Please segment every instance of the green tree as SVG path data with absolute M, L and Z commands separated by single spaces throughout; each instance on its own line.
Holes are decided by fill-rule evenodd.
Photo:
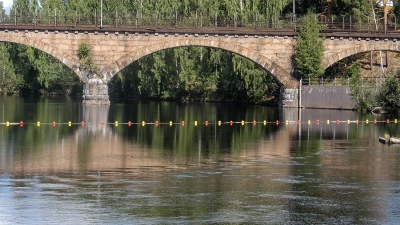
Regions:
M 350 87 L 351 91 L 350 93 L 352 97 L 356 104 L 358 111 L 365 112 L 371 110 L 375 105 L 376 107 L 376 92 L 374 88 L 370 87 L 365 87 L 363 84 L 361 72 L 361 66 L 359 63 L 355 63 L 348 69 L 347 74 L 350 79 Z
M 15 73 L 14 65 L 12 63 L 10 59 L 10 55 L 8 51 L 8 48 L 10 44 L 2 42 L 0 44 L 0 71 L 1 69 L 0 78 L 1 82 L 0 91 L 2 93 L 12 93 L 17 92 L 19 88 L 23 81 L 22 78 Z
M 298 70 L 302 76 L 306 78 L 310 77 L 313 78 L 321 76 L 323 74 L 324 70 L 322 66 L 322 60 L 324 48 L 323 45 L 323 41 L 320 35 L 322 28 L 319 24 L 315 14 L 309 12 L 305 16 L 301 17 L 299 21 L 300 25 L 300 31 L 297 40 L 296 50 L 296 54 L 295 59 Z
M 400 82 L 398 78 L 393 73 L 389 75 L 388 75 L 385 81 L 379 88 L 378 93 L 377 91 L 376 101 L 377 105 L 375 106 L 380 106 L 384 109 L 388 111 L 395 112 L 400 110 Z M 397 76 L 400 75 L 400 70 L 397 71 Z
M 271 20 L 274 25 L 275 25 L 275 27 L 278 22 L 280 16 L 285 7 L 289 5 L 292 1 L 288 0 L 270 0 L 266 1 L 261 1 L 261 2 L 260 6 L 264 15 L 266 19 Z
M 357 18 L 363 16 L 368 16 L 372 15 L 372 8 L 375 8 L 376 2 L 377 1 L 363 0 L 354 1 L 352 0 L 335 0 L 337 1 L 332 1 L 332 13 L 337 16 L 346 16 L 351 15 L 355 18 Z M 372 7 L 371 4 L 375 4 Z

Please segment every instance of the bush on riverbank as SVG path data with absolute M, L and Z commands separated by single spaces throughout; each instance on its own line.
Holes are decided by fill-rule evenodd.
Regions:
M 380 79 L 376 86 L 364 86 L 362 80 L 360 69 L 360 64 L 356 63 L 357 64 L 352 65 L 348 71 L 348 74 L 351 79 L 350 81 L 351 93 L 353 99 L 356 103 L 358 111 L 364 112 L 368 112 L 377 107 L 381 107 L 387 111 L 392 112 L 397 112 L 400 108 L 400 83 L 399 79 L 400 71 L 398 69 L 396 73 L 390 71 L 385 78 Z

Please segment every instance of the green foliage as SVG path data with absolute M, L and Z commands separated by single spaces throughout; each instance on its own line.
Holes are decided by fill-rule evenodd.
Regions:
M 350 0 L 335 0 L 337 1 L 332 1 L 332 11 L 334 15 L 341 16 L 346 16 L 351 15 L 356 18 L 362 16 L 371 16 L 372 14 L 372 8 L 376 8 L 376 1 L 366 0 L 360 0 L 356 1 Z M 371 6 L 371 3 L 375 5 Z
M 18 89 L 22 83 L 23 82 L 22 77 L 18 76 L 15 72 L 14 65 L 11 63 L 10 54 L 8 51 L 9 44 L 2 42 L 0 44 L 0 68 L 2 72 L 0 74 L 0 81 L 1 79 L 0 88 L 0 92 L 3 93 L 13 93 L 18 91 Z
M 375 96 L 376 94 L 375 89 L 371 87 L 367 87 L 363 86 L 362 78 L 361 73 L 361 67 L 359 63 L 355 63 L 349 68 L 348 72 L 348 76 L 350 80 L 351 95 L 356 104 L 357 109 L 360 111 L 364 112 L 369 111 L 375 106 L 376 106 Z
M 110 94 L 114 96 L 136 97 L 141 98 L 172 99 L 186 101 L 190 100 L 201 101 L 237 101 L 257 103 L 265 103 L 277 96 L 279 88 L 275 80 L 263 69 L 257 66 L 252 62 L 240 56 L 222 50 L 200 47 L 181 47 L 158 52 L 140 59 L 119 73 L 110 83 Z
M 319 25 L 315 14 L 311 13 L 307 13 L 306 15 L 299 19 L 300 27 L 300 31 L 297 40 L 296 50 L 296 54 L 295 59 L 298 70 L 303 77 L 307 78 L 309 77 L 314 78 L 319 77 L 323 74 L 324 70 L 322 66 L 322 60 L 324 48 L 323 45 L 323 41 L 319 34 L 323 28 Z
M 394 7 L 393 11 L 397 18 L 398 17 L 400 16 L 400 1 L 396 0 L 398 1 L 394 1 Z
M 397 71 L 397 77 L 392 74 L 388 75 L 384 82 L 379 88 L 376 98 L 377 106 L 381 106 L 384 109 L 388 111 L 394 112 L 399 111 L 400 107 L 400 82 L 398 78 L 398 75 L 400 75 L 400 71 Z
M 80 61 L 81 68 L 85 70 L 90 70 L 88 71 L 92 72 L 96 71 L 96 66 L 93 64 L 92 59 L 92 54 L 90 48 L 90 47 L 87 41 L 82 41 L 84 42 L 81 42 L 78 48 L 77 54 Z
M 395 76 L 393 73 L 389 73 L 382 84 L 382 85 L 376 87 L 366 86 L 363 85 L 360 67 L 358 63 L 352 66 L 348 71 L 348 74 L 351 79 L 350 80 L 351 94 L 357 105 L 357 109 L 362 112 L 367 112 L 371 111 L 374 107 L 381 107 L 388 111 L 394 112 L 400 110 L 400 82 L 398 78 L 400 74 L 400 69 Z

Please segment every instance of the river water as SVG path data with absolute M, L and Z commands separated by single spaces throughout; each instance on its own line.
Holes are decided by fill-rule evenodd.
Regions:
M 360 115 L 350 111 L 280 109 L 261 106 L 201 103 L 145 102 L 123 102 L 113 101 L 110 106 L 84 106 L 77 100 L 65 98 L 27 98 L 2 96 L 0 103 L 0 224 L 189 224 L 220 223 L 237 224 L 244 223 L 267 224 L 399 224 L 400 217 L 400 147 L 395 145 L 389 146 L 378 143 L 378 137 L 386 135 L 400 136 L 400 132 L 393 116 Z

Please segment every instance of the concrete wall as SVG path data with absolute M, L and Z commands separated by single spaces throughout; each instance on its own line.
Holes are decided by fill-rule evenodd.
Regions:
M 302 107 L 307 108 L 332 109 L 346 109 L 348 110 L 355 109 L 355 104 L 350 95 L 350 87 L 346 86 L 302 86 L 301 95 L 301 103 Z

